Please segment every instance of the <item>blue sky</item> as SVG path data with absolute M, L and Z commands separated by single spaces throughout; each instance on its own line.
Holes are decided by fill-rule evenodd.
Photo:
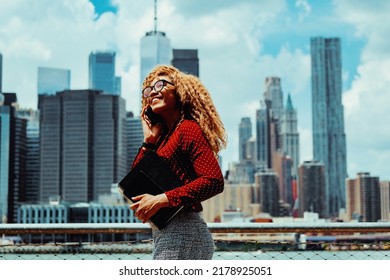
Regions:
M 347 141 L 348 172 L 350 177 L 356 177 L 356 173 L 362 171 L 369 172 L 383 180 L 390 180 L 390 136 L 388 106 L 390 102 L 390 41 L 388 34 L 390 23 L 390 1 L 374 0 L 370 1 L 348 0 L 339 1 L 281 0 L 158 0 L 158 29 L 167 33 L 173 48 L 195 48 L 199 51 L 201 79 L 209 89 L 228 132 L 229 138 L 228 148 L 221 153 L 226 170 L 228 163 L 238 160 L 238 125 L 242 117 L 251 117 L 253 126 L 255 113 L 264 90 L 264 81 L 267 76 L 277 76 L 281 78 L 285 101 L 290 92 L 294 106 L 298 112 L 298 123 L 301 145 L 301 160 L 312 160 L 310 74 L 310 36 L 340 37 L 342 41 L 343 87 L 343 100 Z M 36 85 L 37 67 L 41 66 L 71 69 L 72 89 L 86 88 L 88 84 L 88 56 L 91 51 L 111 49 L 117 52 L 117 74 L 122 76 L 122 94 L 130 111 L 139 112 L 139 44 L 142 36 L 153 28 L 153 0 L 81 0 L 35 1 L 27 6 L 25 0 L 0 0 L 0 51 L 3 55 L 3 90 L 17 93 L 21 107 L 37 107 Z
M 100 15 L 99 16 L 104 13 L 107 12 L 117 13 L 118 9 L 118 7 L 112 3 L 111 2 L 110 0 L 90 0 L 90 2 L 94 5 L 96 14 Z

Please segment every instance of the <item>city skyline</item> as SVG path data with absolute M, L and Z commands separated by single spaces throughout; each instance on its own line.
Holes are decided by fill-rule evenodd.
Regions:
M 225 170 L 228 163 L 238 160 L 238 126 L 242 117 L 250 117 L 253 121 L 264 91 L 264 79 L 269 76 L 280 77 L 285 98 L 290 94 L 297 112 L 301 146 L 301 162 L 312 159 L 310 80 L 310 38 L 314 36 L 341 37 L 343 82 L 343 104 L 345 108 L 345 117 L 347 148 L 347 168 L 349 177 L 354 177 L 359 171 L 368 172 L 382 180 L 390 180 L 390 171 L 388 166 L 390 133 L 386 127 L 387 120 L 390 121 L 386 106 L 390 101 L 389 87 L 390 75 L 386 71 L 390 63 L 386 33 L 387 13 L 390 9 L 390 4 L 377 0 L 375 4 L 358 1 L 348 1 L 329 3 L 316 3 L 309 1 L 196 1 L 160 0 L 158 4 L 159 29 L 167 34 L 173 48 L 199 49 L 200 78 L 209 89 L 224 122 L 229 136 L 228 148 L 221 153 Z M 36 72 L 38 66 L 70 69 L 72 73 L 72 89 L 86 89 L 88 85 L 88 54 L 92 51 L 104 49 L 113 50 L 117 52 L 117 74 L 122 77 L 122 95 L 126 100 L 127 108 L 137 115 L 139 111 L 139 41 L 145 33 L 153 29 L 153 1 L 130 1 L 116 0 L 114 5 L 104 1 L 97 1 L 96 10 L 88 0 L 77 0 L 71 6 L 61 1 L 54 3 L 41 0 L 32 7 L 10 1 L 1 0 L 0 52 L 3 57 L 3 78 L 2 87 L 4 92 L 17 92 L 20 107 L 36 108 L 37 99 L 36 84 Z M 52 7 L 43 10 L 40 5 Z

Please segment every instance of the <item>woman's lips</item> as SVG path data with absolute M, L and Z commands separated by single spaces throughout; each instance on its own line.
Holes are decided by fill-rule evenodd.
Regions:
M 151 100 L 151 104 L 152 104 L 157 101 L 161 99 L 158 97 L 153 97 Z

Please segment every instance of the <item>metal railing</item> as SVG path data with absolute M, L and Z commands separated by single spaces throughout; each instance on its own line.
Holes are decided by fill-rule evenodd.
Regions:
M 382 223 L 258 223 L 209 223 L 208 226 L 214 237 L 216 250 L 213 259 L 343 259 L 390 259 L 390 223 Z M 0 224 L 0 236 L 4 243 L 0 247 L 0 259 L 151 259 L 152 242 L 150 237 L 151 229 L 149 225 L 138 223 L 99 224 L 74 223 L 70 224 Z M 4 240 L 14 240 L 5 245 Z
M 209 228 L 212 233 L 304 233 L 384 233 L 382 232 L 390 233 L 390 222 L 379 222 L 377 223 L 208 223 Z M 54 234 L 58 233 L 65 234 L 83 234 L 106 233 L 151 233 L 151 229 L 148 224 L 136 223 L 68 223 L 66 224 L 0 224 L 0 235 L 37 234 Z

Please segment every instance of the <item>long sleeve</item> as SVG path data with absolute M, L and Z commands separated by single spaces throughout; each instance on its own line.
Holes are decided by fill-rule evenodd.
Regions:
M 181 205 L 192 208 L 193 211 L 201 211 L 202 209 L 200 202 L 210 198 L 223 191 L 224 185 L 224 179 L 218 162 L 212 150 L 204 136 L 202 131 L 196 122 L 187 120 L 183 122 L 171 136 L 165 146 L 157 152 L 168 161 L 172 168 L 183 181 L 183 186 L 167 192 L 166 194 L 172 206 L 177 206 Z
M 139 161 L 143 158 L 146 152 L 144 149 L 140 148 L 136 156 L 135 157 L 131 168 L 132 168 L 137 165 Z

